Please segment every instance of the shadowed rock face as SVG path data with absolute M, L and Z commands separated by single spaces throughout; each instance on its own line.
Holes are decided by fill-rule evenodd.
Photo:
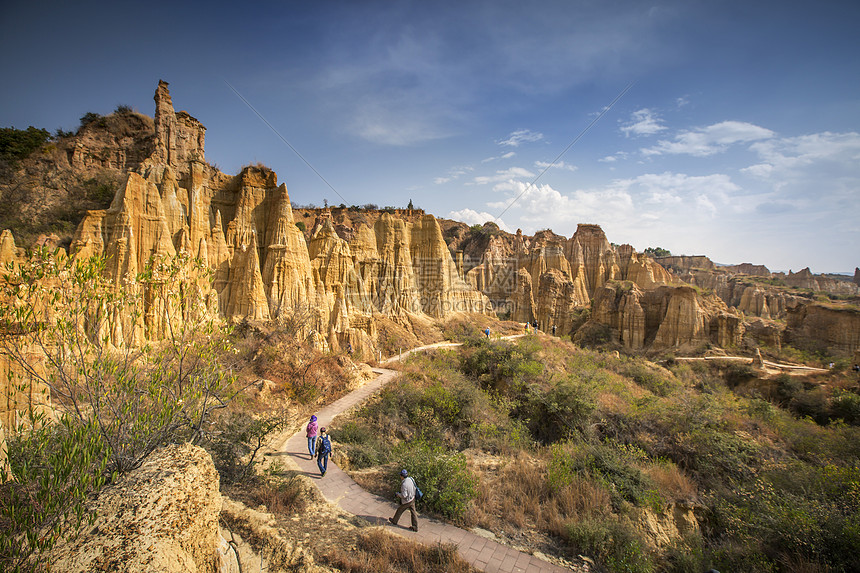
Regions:
M 715 295 L 704 296 L 689 286 L 662 286 L 645 292 L 631 282 L 612 282 L 606 283 L 594 296 L 591 321 L 610 326 L 619 343 L 631 350 L 649 349 L 654 350 L 681 347 L 693 348 L 709 343 L 723 347 L 738 346 L 742 340 L 744 329 L 741 318 L 728 310 L 725 304 Z

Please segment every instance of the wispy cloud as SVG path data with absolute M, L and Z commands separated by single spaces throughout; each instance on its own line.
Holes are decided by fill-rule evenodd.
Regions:
M 542 140 L 544 137 L 542 133 L 536 132 L 526 129 L 523 129 L 512 132 L 507 139 L 497 141 L 498 145 L 506 146 L 517 147 L 524 143 L 530 143 Z
M 488 163 L 500 160 L 508 159 L 512 158 L 516 156 L 516 152 L 510 151 L 499 156 L 489 157 L 482 160 L 481 163 Z
M 650 109 L 645 108 L 634 112 L 631 117 L 631 121 L 621 127 L 621 131 L 628 137 L 633 136 L 644 136 L 653 135 L 667 129 L 661 122 L 661 119 Z
M 494 175 L 486 176 L 479 176 L 474 178 L 474 184 L 483 185 L 493 183 L 499 184 L 514 181 L 521 179 L 525 179 L 534 178 L 535 174 L 526 169 L 518 167 L 513 167 L 509 169 L 497 171 Z M 496 190 L 500 189 L 497 184 Z
M 554 169 L 558 169 L 570 171 L 572 172 L 577 170 L 579 168 L 577 166 L 565 163 L 564 161 L 558 161 L 552 165 L 548 162 L 540 161 L 536 161 L 535 165 L 538 169 L 543 170 L 551 167 Z
M 754 142 L 768 139 L 774 137 L 774 131 L 745 122 L 731 121 L 725 121 L 705 127 L 680 133 L 671 141 L 662 139 L 656 146 L 640 150 L 644 155 L 685 154 L 700 157 L 705 157 L 726 151 L 733 144 Z
M 474 168 L 470 166 L 464 166 L 460 167 L 455 167 L 449 170 L 446 176 L 438 177 L 434 179 L 434 184 L 443 184 L 457 179 L 472 172 Z

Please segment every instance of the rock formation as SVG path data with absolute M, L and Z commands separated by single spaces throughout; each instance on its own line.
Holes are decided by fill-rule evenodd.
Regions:
M 110 277 L 128 284 L 155 257 L 182 253 L 202 259 L 212 272 L 211 282 L 199 284 L 212 310 L 233 321 L 256 320 L 292 321 L 298 334 L 334 350 L 349 345 L 360 353 L 373 352 L 377 318 L 382 314 L 404 325 L 427 318 L 442 318 L 456 312 L 488 312 L 494 309 L 516 321 L 538 321 L 542 328 L 566 335 L 579 325 L 581 312 L 602 292 L 596 314 L 618 331 L 620 340 L 630 348 L 724 340 L 735 344 L 738 335 L 728 318 L 719 324 L 692 315 L 707 306 L 710 313 L 784 320 L 790 308 L 809 301 L 800 299 L 790 285 L 847 294 L 860 293 L 858 285 L 812 274 L 807 270 L 784 277 L 750 263 L 720 268 L 705 256 L 674 256 L 655 259 L 627 245 L 613 246 L 598 225 L 580 224 L 569 239 L 544 230 L 531 237 L 504 233 L 492 222 L 479 227 L 440 221 L 420 210 L 331 208 L 301 211 L 297 220 L 286 188 L 271 170 L 259 165 L 246 167 L 236 176 L 225 175 L 205 162 L 205 126 L 185 112 L 175 112 L 167 84 L 160 81 L 155 94 L 155 120 L 136 114 L 124 115 L 131 129 L 112 115 L 84 128 L 62 145 L 88 140 L 106 159 L 84 159 L 92 150 L 64 154 L 67 163 L 128 171 L 109 208 L 90 211 L 78 228 L 70 249 L 71 256 L 108 255 Z M 158 338 L 166 326 L 159 308 L 144 308 L 143 324 L 123 324 L 109 333 L 114 344 L 134 344 L 142 338 Z M 728 308 L 715 309 L 709 296 L 662 288 L 684 282 L 712 291 Z M 0 236 L 0 263 L 20 260 L 21 254 L 9 232 Z M 603 286 L 614 281 L 629 281 L 632 286 L 610 304 Z M 655 326 L 655 318 L 682 321 L 661 330 Z M 821 328 L 793 326 L 800 339 Z M 655 311 L 653 298 L 666 307 Z
M 645 292 L 631 282 L 610 281 L 595 293 L 590 322 L 609 326 L 618 342 L 630 350 L 660 350 L 679 347 L 693 348 L 709 344 L 725 347 L 740 346 L 744 331 L 742 320 L 738 315 L 731 313 L 724 303 L 714 295 L 703 295 L 690 286 L 662 286 Z
M 847 308 L 817 303 L 791 305 L 787 310 L 785 340 L 797 347 L 843 354 L 850 354 L 860 349 L 860 309 L 853 307 Z
M 297 314 L 303 307 L 313 309 L 303 334 L 320 333 L 323 341 L 336 346 L 347 341 L 369 346 L 373 330 L 368 324 L 375 312 L 402 318 L 404 313 L 425 314 L 438 319 L 454 312 L 488 312 L 488 301 L 463 281 L 445 244 L 435 217 L 421 214 L 411 223 L 384 213 L 371 229 L 364 226 L 351 236 L 355 250 L 336 231 L 331 219 L 318 222 L 309 243 L 295 224 L 286 185 L 278 185 L 275 173 L 261 166 L 248 167 L 235 177 L 226 176 L 204 162 L 205 127 L 185 112 L 175 112 L 166 82 L 160 82 L 155 95 L 156 109 L 152 152 L 128 178 L 108 209 L 90 212 L 80 225 L 71 248 L 75 256 L 102 254 L 111 257 L 110 266 L 117 280 L 127 279 L 143 269 L 152 256 L 171 256 L 180 251 L 205 260 L 213 272 L 211 296 L 221 314 L 231 320 L 258 320 L 281 319 Z M 157 329 L 147 323 L 146 331 L 158 336 Z M 361 325 L 363 334 L 356 332 L 351 322 Z
M 221 541 L 218 522 L 221 505 L 218 474 L 208 454 L 200 448 L 186 444 L 168 446 L 152 454 L 140 468 L 121 478 L 119 482 L 108 487 L 88 506 L 88 510 L 97 516 L 94 526 L 85 530 L 78 538 L 61 542 L 53 550 L 51 556 L 51 570 L 66 573 L 96 571 L 111 571 L 215 572 L 221 567 L 217 551 Z

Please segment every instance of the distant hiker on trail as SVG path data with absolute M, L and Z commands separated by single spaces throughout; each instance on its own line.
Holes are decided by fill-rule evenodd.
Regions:
M 538 329 L 538 322 L 535 320 L 532 325 L 534 329 L 535 333 L 537 333 Z
M 484 331 L 486 338 L 489 339 L 490 337 L 490 329 L 491 328 L 487 327 L 486 328 Z
M 529 332 L 529 322 L 526 322 L 525 325 L 525 333 L 528 334 Z
M 401 490 L 396 495 L 400 500 L 400 504 L 395 513 L 394 518 L 389 518 L 389 522 L 396 526 L 400 518 L 404 511 L 409 510 L 411 514 L 411 530 L 417 532 L 418 528 L 417 513 L 415 508 L 416 494 L 416 485 L 414 479 L 408 476 L 408 470 L 404 469 L 400 471 L 401 481 Z
M 556 325 L 553 325 L 552 328 L 552 335 L 555 336 L 556 334 Z
M 320 430 L 320 435 L 319 444 L 317 450 L 317 454 L 318 466 L 321 473 L 321 477 L 325 476 L 327 469 L 327 463 L 329 455 L 332 453 L 332 447 L 330 439 L 326 432 L 326 428 L 322 427 Z
M 353 351 L 352 347 L 350 342 L 348 340 L 347 345 L 347 353 L 351 355 Z
M 313 459 L 316 449 L 316 443 L 318 431 L 318 427 L 317 418 L 315 415 L 311 415 L 310 421 L 307 425 L 306 430 L 308 442 L 308 450 L 310 455 L 310 459 Z

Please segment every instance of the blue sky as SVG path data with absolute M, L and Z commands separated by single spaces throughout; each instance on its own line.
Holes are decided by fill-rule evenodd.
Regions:
M 3 88 L 0 92 L 0 126 L 74 129 L 85 112 L 108 113 L 122 103 L 152 116 L 157 80 L 168 80 L 175 106 L 196 116 L 207 128 L 207 159 L 229 174 L 257 161 L 273 167 L 296 203 L 406 205 L 409 200 L 439 216 L 477 223 L 496 219 L 503 228 L 531 233 L 546 228 L 570 237 L 578 223 L 600 223 L 612 243 L 663 247 L 677 254 L 706 254 L 719 263 L 753 262 L 777 270 L 810 268 L 815 272 L 850 272 L 860 259 L 860 1 L 732 1 L 443 1 L 260 2 L 237 5 L 215 2 L 4 2 L 0 6 Z M 281 141 L 228 86 L 228 81 L 325 178 L 325 182 Z M 630 86 L 607 112 L 606 107 Z

